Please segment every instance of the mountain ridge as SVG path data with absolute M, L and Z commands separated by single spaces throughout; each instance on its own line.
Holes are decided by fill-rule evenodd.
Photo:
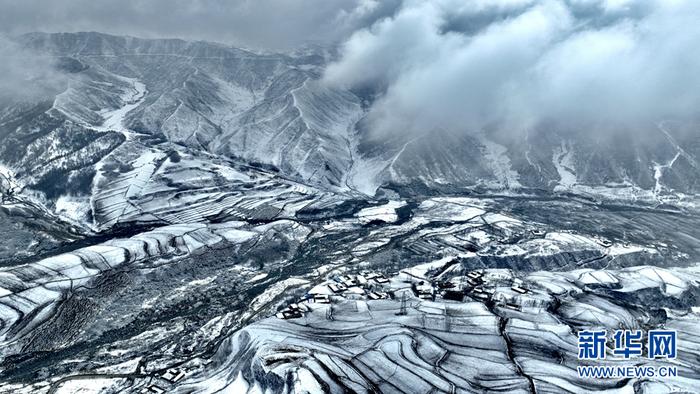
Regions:
M 15 38 L 19 45 L 39 57 L 49 55 L 62 59 L 56 66 L 65 77 L 64 88 L 48 92 L 36 102 L 54 101 L 50 108 L 42 113 L 36 105 L 17 104 L 6 107 L 0 119 L 0 136 L 7 143 L 0 153 L 4 166 L 15 169 L 25 187 L 41 194 L 47 205 L 54 210 L 59 197 L 76 195 L 93 200 L 99 169 L 120 144 L 123 150 L 157 151 L 166 156 L 175 151 L 202 157 L 212 155 L 271 168 L 286 177 L 321 190 L 382 195 L 392 190 L 409 195 L 487 192 L 514 194 L 568 193 L 603 200 L 617 200 L 655 205 L 666 203 L 695 207 L 700 180 L 697 163 L 700 141 L 692 130 L 696 124 L 659 123 L 659 131 L 650 141 L 633 141 L 617 135 L 612 141 L 597 141 L 582 134 L 564 134 L 545 129 L 524 135 L 458 134 L 439 129 L 419 136 L 390 136 L 379 141 L 365 125 L 368 99 L 350 91 L 326 86 L 321 79 L 329 56 L 318 46 L 300 54 L 259 54 L 221 44 L 177 39 L 143 39 L 88 32 L 84 33 L 29 33 Z M 101 144 L 98 137 L 83 145 L 75 145 L 69 134 L 88 136 L 97 131 L 114 142 Z M 48 161 L 35 162 L 44 167 L 40 172 L 19 157 L 47 157 Z M 94 184 L 92 188 L 76 187 L 77 181 Z M 118 113 L 118 121 L 106 119 Z

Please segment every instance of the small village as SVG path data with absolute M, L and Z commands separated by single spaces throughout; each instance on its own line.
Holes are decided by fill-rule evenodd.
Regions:
M 160 375 L 160 379 L 164 382 L 160 383 L 152 383 L 145 387 L 139 392 L 142 394 L 162 394 L 167 391 L 164 387 L 167 385 L 172 385 L 177 383 L 185 377 L 186 373 L 182 369 L 174 368 L 170 368 Z
M 521 311 L 523 304 L 522 296 L 532 293 L 518 279 L 514 279 L 507 270 L 474 270 L 446 279 L 431 278 L 434 267 L 412 272 L 404 270 L 393 276 L 388 276 L 382 272 L 364 270 L 359 272 L 332 276 L 327 280 L 313 287 L 302 297 L 278 311 L 275 315 L 279 320 L 291 320 L 303 318 L 306 314 L 319 307 L 328 306 L 326 310 L 326 318 L 333 319 L 333 304 L 348 301 L 361 301 L 370 302 L 378 300 L 393 300 L 401 303 L 398 314 L 405 315 L 411 301 L 455 303 L 470 301 L 480 302 L 490 305 L 515 311 Z M 176 368 L 170 368 L 141 390 L 141 394 L 162 394 L 167 392 L 169 387 L 182 380 L 186 374 L 184 370 Z
M 513 277 L 508 270 L 475 270 L 446 280 L 431 278 L 429 274 L 415 276 L 403 271 L 391 277 L 379 272 L 363 271 L 357 274 L 336 275 L 309 290 L 304 296 L 280 310 L 275 316 L 282 320 L 296 319 L 304 317 L 306 313 L 314 309 L 315 304 L 331 304 L 348 300 L 363 300 L 369 302 L 377 300 L 392 300 L 401 301 L 403 311 L 408 300 L 435 302 L 455 302 L 478 301 L 494 307 L 505 308 L 515 311 L 521 311 L 524 306 L 535 306 L 540 304 L 535 300 L 539 297 L 526 287 L 521 280 Z

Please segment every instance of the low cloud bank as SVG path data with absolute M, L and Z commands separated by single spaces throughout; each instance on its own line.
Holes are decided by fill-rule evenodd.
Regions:
M 11 40 L 0 35 L 0 83 L 0 105 L 6 100 L 14 102 L 29 101 L 46 98 L 46 92 L 64 88 L 67 81 L 66 75 L 57 69 L 57 59 L 41 55 L 21 47 Z
M 352 34 L 343 45 L 340 58 L 326 69 L 324 80 L 331 85 L 375 91 L 377 97 L 371 107 L 368 120 L 371 129 L 380 135 L 425 133 L 440 128 L 457 132 L 478 132 L 491 129 L 517 133 L 545 124 L 571 131 L 633 129 L 663 119 L 696 116 L 700 107 L 700 22 L 700 2 L 689 0 L 626 1 L 622 0 L 535 0 L 469 1 L 450 0 L 422 1 L 405 0 L 396 13 Z

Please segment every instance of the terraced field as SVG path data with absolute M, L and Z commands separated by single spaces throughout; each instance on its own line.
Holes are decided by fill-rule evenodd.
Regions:
M 84 386 L 135 392 L 154 386 L 178 392 L 266 392 L 425 392 L 582 391 L 588 384 L 576 376 L 576 331 L 587 328 L 632 328 L 675 327 L 685 344 L 678 362 L 679 378 L 671 381 L 601 381 L 598 390 L 652 392 L 658 388 L 691 390 L 696 384 L 694 326 L 697 322 L 696 297 L 699 281 L 692 235 L 687 244 L 637 243 L 635 230 L 618 239 L 611 230 L 618 220 L 592 234 L 531 220 L 533 215 L 553 214 L 576 205 L 582 221 L 607 209 L 588 203 L 495 198 L 434 198 L 417 201 L 349 205 L 318 199 L 296 210 L 296 217 L 252 225 L 241 221 L 162 226 L 127 239 L 109 241 L 36 262 L 3 270 L 4 383 L 0 390 L 20 392 L 70 392 Z M 660 240 L 677 230 L 673 212 L 609 209 L 610 218 L 637 218 Z M 302 311 L 300 318 L 283 320 L 273 315 L 298 302 Z M 389 280 L 370 279 L 363 285 L 351 278 L 378 271 Z M 171 368 L 184 375 L 176 383 L 162 377 Z M 327 294 L 331 303 L 303 301 L 316 294 Z M 350 280 L 342 291 L 335 293 L 328 285 Z M 420 289 L 427 283 L 433 289 L 423 297 Z M 302 189 L 283 189 L 283 193 L 304 193 Z M 527 289 L 524 295 L 513 290 L 517 286 Z M 478 272 L 478 284 L 470 275 Z
M 697 122 L 661 121 L 648 126 L 648 139 L 593 138 L 548 127 L 508 138 L 480 131 L 460 134 L 438 127 L 423 136 L 379 133 L 371 128 L 372 108 L 382 97 L 371 89 L 334 86 L 322 78 L 336 51 L 315 46 L 295 53 L 259 53 L 214 43 L 112 36 L 98 33 L 32 33 L 10 38 L 32 61 L 51 63 L 51 72 L 27 80 L 33 95 L 0 101 L 0 393 L 298 393 L 579 393 L 595 391 L 613 393 L 700 392 L 697 329 L 700 312 L 700 232 Z M 678 368 L 675 378 L 584 379 L 576 368 L 593 364 L 577 358 L 577 333 L 582 330 L 675 329 L 681 345 L 677 359 L 619 360 L 607 349 L 611 366 Z

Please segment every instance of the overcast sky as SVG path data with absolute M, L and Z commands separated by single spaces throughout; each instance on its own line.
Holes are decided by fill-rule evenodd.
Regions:
M 10 35 L 34 31 L 55 32 L 93 31 L 149 38 L 162 37 L 204 40 L 269 49 L 288 49 L 307 42 L 330 42 L 341 40 L 356 29 L 370 24 L 377 19 L 390 14 L 398 7 L 400 0 L 0 0 L 0 31 Z
M 29 31 L 96 31 L 145 37 L 172 37 L 207 40 L 274 50 L 290 49 L 306 42 L 339 43 L 341 56 L 329 66 L 323 79 L 330 85 L 351 88 L 370 88 L 378 94 L 368 116 L 373 130 L 382 133 L 412 133 L 441 128 L 472 132 L 495 126 L 501 129 L 526 130 L 544 121 L 553 121 L 579 128 L 626 127 L 667 118 L 697 115 L 700 99 L 700 0 L 261 0 L 64 0 L 0 0 L 0 30 L 13 35 Z

